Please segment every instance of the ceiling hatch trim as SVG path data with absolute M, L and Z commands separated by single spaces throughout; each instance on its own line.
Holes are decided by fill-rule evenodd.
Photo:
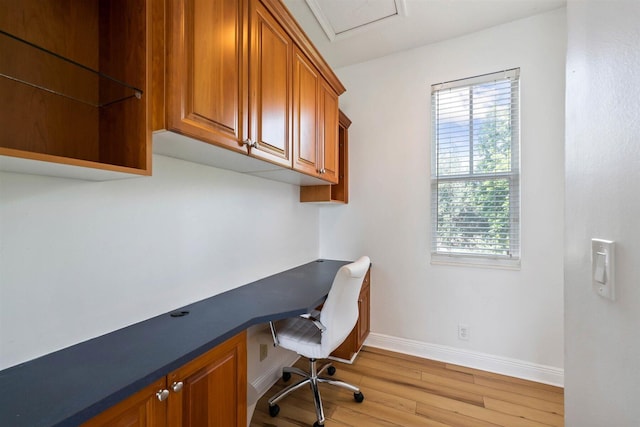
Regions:
M 405 16 L 407 12 L 405 0 L 306 0 L 306 2 L 330 41 L 332 42 L 341 40 L 366 31 L 374 27 Z

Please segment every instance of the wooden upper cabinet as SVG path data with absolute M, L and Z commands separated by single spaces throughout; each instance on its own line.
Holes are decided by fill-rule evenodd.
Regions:
M 293 148 L 294 158 L 293 167 L 302 172 L 313 175 L 318 175 L 321 167 L 319 144 L 319 128 L 318 123 L 319 117 L 319 83 L 321 78 L 317 70 L 297 47 L 294 52 L 293 83 Z
M 321 153 L 321 162 L 320 177 L 335 184 L 339 182 L 339 137 L 338 139 L 339 131 L 339 117 L 338 96 L 332 88 L 323 80 L 320 86 L 320 97 L 321 105 L 320 110 L 321 116 L 319 122 L 319 128 L 321 131 L 321 136 L 319 139 L 319 145 Z
M 291 78 L 293 42 L 284 29 L 266 9 L 260 1 L 255 0 L 251 1 L 251 39 L 250 76 L 249 85 L 251 89 L 250 115 L 251 119 L 250 139 L 254 145 L 251 149 L 251 155 L 286 167 L 292 167 L 290 118 L 291 102 Z
M 338 183 L 338 97 L 335 92 L 322 77 L 316 67 L 309 61 L 301 50 L 296 48 L 294 54 L 293 99 L 293 135 L 294 169 L 323 179 L 334 183 Z
M 338 95 L 345 91 L 342 85 L 280 0 L 167 0 L 166 23 L 166 128 L 208 143 L 248 154 L 252 157 L 313 177 L 300 179 L 296 173 L 282 174 L 285 181 L 310 183 L 337 182 L 338 169 L 337 140 Z M 213 160 L 219 152 L 194 147 L 191 140 L 183 152 L 173 146 L 164 153 L 160 147 L 158 152 L 207 164 L 218 165 Z M 237 170 L 263 172 L 281 172 L 269 165 L 252 164 L 245 169 L 245 161 Z M 163 128 L 155 113 L 153 118 L 155 130 Z M 233 160 L 227 162 L 233 170 Z M 157 100 L 159 110 L 162 102 Z
M 167 399 L 168 405 L 167 415 L 168 425 L 172 427 L 246 427 L 247 408 L 246 395 L 247 391 L 246 356 L 246 332 L 242 332 L 180 368 L 167 376 L 167 383 L 171 396 Z
M 167 73 L 167 128 L 204 141 L 236 150 L 247 152 L 242 143 L 246 133 L 247 74 L 246 21 L 246 2 L 237 0 L 167 0 L 167 45 L 166 49 Z
M 85 423 L 80 427 L 166 427 L 166 401 L 160 401 L 155 393 L 162 392 L 165 388 L 165 377 L 146 387 L 142 390 L 109 409 Z

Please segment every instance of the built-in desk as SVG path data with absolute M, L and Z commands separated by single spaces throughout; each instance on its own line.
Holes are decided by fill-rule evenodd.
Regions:
M 316 307 L 324 301 L 338 269 L 349 261 L 318 260 L 274 275 L 96 338 L 7 369 L 0 372 L 0 425 L 10 427 L 32 427 L 77 426 L 126 398 L 252 325 L 302 314 Z M 186 312 L 190 314 L 172 318 L 171 313 Z

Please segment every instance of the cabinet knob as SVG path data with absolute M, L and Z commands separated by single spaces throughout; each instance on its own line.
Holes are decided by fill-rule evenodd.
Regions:
M 326 169 L 325 168 L 321 168 L 320 170 L 320 174 L 324 174 L 326 173 Z
M 171 384 L 171 390 L 172 388 L 173 392 L 178 392 L 182 390 L 183 386 L 183 382 L 179 381 L 180 382 L 173 382 L 172 386 Z
M 242 144 L 248 147 L 253 148 L 258 147 L 258 142 L 256 141 L 252 141 L 248 138 L 243 141 L 242 140 Z
M 169 391 L 165 389 L 161 389 L 163 390 L 159 390 L 156 394 L 157 399 L 162 402 L 162 401 L 166 400 L 169 396 Z

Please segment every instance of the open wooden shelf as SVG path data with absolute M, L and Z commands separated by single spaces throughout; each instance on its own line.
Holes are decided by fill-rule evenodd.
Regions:
M 339 141 L 338 150 L 338 183 L 331 185 L 315 185 L 300 187 L 300 202 L 317 203 L 347 204 L 349 199 L 349 173 L 348 150 L 349 139 L 348 136 L 348 129 L 352 122 L 340 109 L 339 113 L 338 134 Z
M 3 0 L 0 21 L 0 90 L 3 95 L 0 108 L 0 170 L 93 179 L 109 179 L 137 175 L 150 175 L 151 159 L 148 90 L 148 66 L 150 55 L 147 46 L 150 33 L 147 29 L 148 6 L 146 0 L 97 0 L 82 2 L 67 0 Z
M 141 100 L 143 91 L 128 84 L 28 41 L 6 32 L 0 29 L 0 49 L 7 54 L 0 63 L 0 77 L 59 96 L 94 107 L 105 107 L 134 97 Z M 57 73 L 42 71 L 55 69 Z M 63 75 L 67 78 L 59 79 L 58 73 Z

